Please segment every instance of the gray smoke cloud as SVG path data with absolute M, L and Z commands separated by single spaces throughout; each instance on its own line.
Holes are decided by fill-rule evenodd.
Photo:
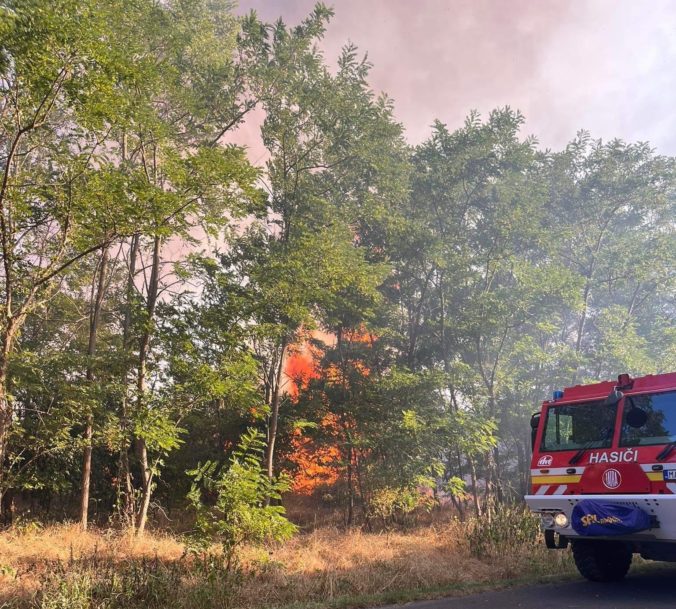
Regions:
M 472 108 L 486 115 L 492 108 L 509 105 L 522 111 L 527 118 L 526 132 L 535 135 L 543 146 L 559 150 L 580 129 L 588 129 L 594 137 L 648 140 L 660 153 L 676 155 L 676 2 L 669 0 L 337 0 L 332 5 L 336 13 L 321 47 L 331 62 L 349 39 L 368 55 L 374 66 L 370 80 L 375 90 L 387 92 L 395 101 L 396 116 L 405 126 L 409 142 L 418 143 L 429 135 L 431 122 L 438 118 L 455 129 Z M 239 14 L 255 9 L 261 18 L 271 21 L 281 16 L 288 24 L 295 24 L 312 10 L 314 0 L 240 0 Z

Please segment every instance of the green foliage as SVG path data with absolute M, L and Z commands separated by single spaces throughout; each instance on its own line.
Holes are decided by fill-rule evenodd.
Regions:
M 286 519 L 284 507 L 278 504 L 283 493 L 289 489 L 289 481 L 284 475 L 272 481 L 267 475 L 262 464 L 265 443 L 262 434 L 254 429 L 249 429 L 241 438 L 227 465 L 221 467 L 215 462 L 205 462 L 189 473 L 193 478 L 193 485 L 187 497 L 197 514 L 194 539 L 198 547 L 207 548 L 214 542 L 220 542 L 228 569 L 235 564 L 238 550 L 242 544 L 260 544 L 270 541 L 283 541 L 292 536 L 297 528 Z M 204 497 L 205 493 L 213 496 L 213 503 L 207 503 Z
M 430 510 L 434 505 L 434 500 L 419 488 L 407 487 L 394 488 L 390 487 L 384 487 L 376 490 L 371 497 L 368 506 L 368 518 L 379 521 L 386 527 L 396 524 L 404 524 L 411 520 L 412 516 L 417 512 Z
M 464 501 L 468 499 L 467 489 L 467 485 L 464 480 L 456 476 L 452 476 L 443 484 L 443 491 L 453 498 L 455 498 Z
M 471 506 L 478 514 L 501 498 L 521 496 L 528 486 L 529 415 L 552 389 L 587 380 L 672 371 L 676 363 L 674 299 L 676 166 L 673 158 L 657 155 L 646 143 L 601 142 L 581 132 L 560 152 L 542 151 L 533 138 L 523 136 L 524 116 L 507 106 L 482 117 L 473 111 L 455 131 L 436 120 L 427 141 L 408 147 L 389 98 L 375 95 L 369 84 L 370 63 L 349 43 L 330 67 L 318 45 L 334 12 L 320 3 L 298 26 L 261 22 L 254 12 L 238 19 L 229 0 L 7 0 L 0 5 L 0 145 L 2 149 L 0 331 L 5 350 L 0 358 L 0 489 L 22 489 L 49 506 L 52 496 L 70 497 L 81 483 L 81 455 L 91 444 L 94 454 L 93 495 L 106 518 L 116 498 L 157 487 L 159 500 L 172 504 L 187 491 L 186 469 L 194 472 L 190 499 L 196 507 L 201 539 L 219 539 L 229 560 L 241 544 L 285 537 L 292 531 L 275 499 L 289 484 L 261 472 L 292 466 L 299 439 L 331 454 L 329 465 L 341 478 L 329 494 L 344 498 L 348 522 L 360 514 L 390 522 L 413 514 L 419 485 L 447 494 L 462 513 Z M 228 135 L 256 110 L 263 116 L 258 142 L 268 151 L 264 168 L 253 167 L 244 148 L 229 144 Z M 313 349 L 316 369 L 291 393 L 284 362 L 302 342 Z M 492 520 L 477 526 L 477 547 L 496 547 L 511 534 Z M 102 251 L 110 255 L 97 328 L 92 331 L 92 304 Z M 225 467 L 215 465 L 240 440 L 243 444 Z M 267 447 L 254 432 L 241 433 L 252 425 L 265 426 Z M 336 341 L 313 340 L 322 332 Z

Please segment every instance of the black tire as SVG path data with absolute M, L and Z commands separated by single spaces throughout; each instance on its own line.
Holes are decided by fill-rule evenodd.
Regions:
M 582 576 L 591 581 L 598 582 L 613 582 L 622 580 L 628 572 L 632 559 L 631 547 L 624 542 L 614 541 L 575 540 L 572 545 L 573 557 L 578 570 Z

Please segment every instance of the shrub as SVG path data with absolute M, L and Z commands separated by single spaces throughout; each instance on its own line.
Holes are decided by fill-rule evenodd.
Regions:
M 265 444 L 262 433 L 250 428 L 242 437 L 227 466 L 221 467 L 215 462 L 208 462 L 189 472 L 194 478 L 188 497 L 197 514 L 196 529 L 193 539 L 193 547 L 205 549 L 214 542 L 220 543 L 228 569 L 233 566 L 237 551 L 242 544 L 256 545 L 269 541 L 281 541 L 289 538 L 296 532 L 296 528 L 285 516 L 285 510 L 280 504 L 281 494 L 290 489 L 290 481 L 285 475 L 273 480 L 268 478 L 262 464 Z M 204 495 L 211 495 L 212 500 L 208 505 Z

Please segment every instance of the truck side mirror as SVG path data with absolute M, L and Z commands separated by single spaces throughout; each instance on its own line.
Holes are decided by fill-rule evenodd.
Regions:
M 531 432 L 531 446 L 532 450 L 534 450 L 537 432 L 541 416 L 541 412 L 537 412 L 532 415 L 530 420 Z
M 625 418 L 626 422 L 630 427 L 635 428 L 639 428 L 643 427 L 646 423 L 648 419 L 648 413 L 644 410 L 640 408 L 636 407 L 632 407 L 627 413 Z

